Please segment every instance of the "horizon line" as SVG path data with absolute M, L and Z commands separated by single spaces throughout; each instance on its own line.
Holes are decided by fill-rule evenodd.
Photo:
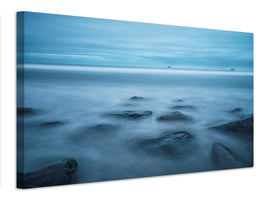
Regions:
M 23 64 L 30 65 L 46 65 L 53 66 L 51 65 L 58 66 L 66 66 L 74 68 L 75 67 L 81 67 L 89 69 L 91 68 L 91 69 L 99 67 L 99 68 L 114 69 L 152 69 L 161 70 L 176 71 L 182 71 L 187 72 L 185 71 L 192 72 L 218 72 L 229 73 L 239 75 L 239 74 L 248 75 L 253 75 L 254 73 L 254 71 L 231 71 L 231 68 L 228 69 L 230 70 L 220 70 L 196 69 L 177 68 L 175 68 L 161 67 L 154 67 L 128 66 L 121 66 L 103 65 L 95 65 L 77 64 L 78 65 L 72 64 L 53 63 L 35 63 L 30 62 L 26 63 L 17 63 L 17 65 L 25 65 Z M 61 68 L 56 68 L 59 69 Z

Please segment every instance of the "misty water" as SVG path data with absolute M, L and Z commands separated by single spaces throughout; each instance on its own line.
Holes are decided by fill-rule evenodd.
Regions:
M 38 169 L 65 158 L 72 158 L 78 161 L 78 182 L 88 182 L 181 173 L 212 170 L 217 169 L 211 157 L 212 145 L 217 142 L 225 145 L 249 162 L 252 158 L 251 143 L 230 135 L 217 132 L 207 128 L 220 124 L 237 120 L 253 112 L 253 77 L 251 73 L 230 72 L 186 71 L 167 69 L 139 69 L 96 67 L 63 66 L 28 64 L 25 67 L 25 86 L 24 91 L 25 99 L 24 106 L 33 108 L 37 111 L 32 115 L 25 115 L 24 120 L 25 124 L 24 131 L 24 173 Z M 193 135 L 193 144 L 190 148 L 190 152 L 185 156 L 174 158 L 152 155 L 139 149 L 138 144 L 144 140 L 163 136 L 166 131 L 187 131 Z M 122 111 L 153 111 L 152 116 L 135 120 L 112 117 L 106 114 Z M 163 114 L 177 110 L 193 118 L 191 122 L 161 122 L 156 119 Z M 98 133 L 89 128 L 101 124 L 110 124 L 119 127 L 114 131 L 100 132 Z M 188 105 L 194 107 L 190 109 L 172 109 L 177 105 Z M 239 107 L 243 109 L 240 113 L 232 113 L 231 110 Z M 129 100 L 134 96 L 142 96 L 142 100 Z M 55 121 L 60 123 L 48 126 L 42 124 Z

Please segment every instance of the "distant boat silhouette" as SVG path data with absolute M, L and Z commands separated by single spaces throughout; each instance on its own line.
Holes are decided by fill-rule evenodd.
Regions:
M 171 69 L 171 66 L 168 66 L 168 69 Z
M 233 68 L 231 68 L 230 71 L 235 71 L 235 69 Z

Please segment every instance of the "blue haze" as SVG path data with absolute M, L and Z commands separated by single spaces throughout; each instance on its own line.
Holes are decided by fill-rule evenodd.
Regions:
M 228 70 L 234 68 L 239 71 L 253 71 L 253 33 L 247 33 L 204 29 L 163 25 L 111 20 L 68 16 L 37 13 L 25 12 L 25 50 L 24 54 L 26 63 L 62 64 L 79 65 L 94 65 L 123 67 L 125 66 L 140 67 L 165 68 L 170 65 L 174 68 L 197 70 Z

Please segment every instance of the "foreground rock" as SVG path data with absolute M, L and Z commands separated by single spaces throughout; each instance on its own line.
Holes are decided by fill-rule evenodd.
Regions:
M 210 127 L 211 129 L 215 129 L 220 131 L 227 132 L 244 139 L 249 140 L 253 140 L 253 116 L 251 115 L 240 120 L 224 124 L 218 126 Z
M 149 139 L 143 141 L 139 143 L 139 147 L 146 152 L 150 154 L 156 155 L 173 156 L 178 157 L 184 155 L 191 150 L 192 150 L 191 143 L 193 137 L 190 133 L 183 131 L 177 131 L 159 138 Z
M 130 98 L 130 100 L 137 101 L 144 100 L 144 98 L 140 96 L 134 96 Z
M 33 108 L 27 107 L 18 107 L 17 110 L 17 114 L 20 115 L 30 115 L 35 113 L 35 110 Z
M 172 112 L 165 115 L 163 115 L 157 118 L 158 121 L 191 121 L 193 120 L 192 117 L 189 116 L 182 113 L 178 111 L 174 111 L 176 112 Z
M 122 111 L 124 112 L 114 113 L 108 114 L 108 116 L 111 116 L 119 118 L 128 119 L 139 119 L 151 116 L 152 115 L 152 111 Z
M 50 127 L 54 126 L 63 125 L 64 123 L 60 121 L 51 121 L 53 122 L 48 122 L 40 124 L 40 126 L 45 127 Z
M 235 168 L 246 167 L 246 166 L 235 153 L 225 146 L 219 143 L 215 143 L 212 148 L 212 159 L 217 167 L 220 169 L 226 169 Z
M 49 186 L 62 185 L 75 183 L 77 181 L 76 177 L 76 173 L 78 165 L 77 161 L 73 159 L 66 159 L 59 163 L 54 164 L 39 170 L 38 170 L 24 174 L 20 173 L 17 174 L 17 187 L 20 188 L 27 188 L 42 187 Z

